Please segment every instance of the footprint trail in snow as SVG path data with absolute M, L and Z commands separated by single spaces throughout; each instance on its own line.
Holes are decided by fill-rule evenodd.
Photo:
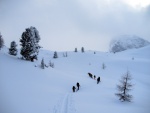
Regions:
M 74 104 L 74 99 L 73 101 L 72 94 L 71 93 L 67 93 L 64 97 L 63 99 L 59 100 L 57 106 L 56 104 L 53 110 L 53 113 L 75 113 L 76 111 Z

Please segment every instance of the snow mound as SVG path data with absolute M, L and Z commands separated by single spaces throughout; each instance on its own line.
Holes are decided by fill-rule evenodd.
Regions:
M 124 35 L 120 36 L 111 41 L 110 46 L 110 52 L 119 52 L 130 49 L 136 48 L 140 48 L 145 46 L 150 45 L 150 41 L 149 43 L 148 41 L 141 38 L 142 37 L 134 36 L 127 35 Z

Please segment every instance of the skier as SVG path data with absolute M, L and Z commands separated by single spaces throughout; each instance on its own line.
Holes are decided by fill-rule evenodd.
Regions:
M 72 88 L 73 92 L 75 92 L 76 87 L 74 85 Z
M 98 77 L 97 80 L 97 85 L 100 81 L 100 77 Z
M 94 74 L 94 79 L 96 79 L 96 76 Z
M 76 83 L 78 89 L 77 90 L 78 92 L 80 85 L 77 81 L 77 85 Z
M 88 73 L 89 77 L 93 78 L 93 75 L 90 73 Z

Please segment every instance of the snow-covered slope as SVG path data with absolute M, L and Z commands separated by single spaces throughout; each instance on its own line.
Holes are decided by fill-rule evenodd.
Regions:
M 110 53 L 96 52 L 96 54 L 91 51 L 87 51 L 84 53 L 76 52 L 67 52 L 69 57 L 63 57 L 63 52 L 58 52 L 58 59 L 53 59 L 53 52 L 49 51 L 41 50 L 39 56 L 39 60 L 34 62 L 25 61 L 13 56 L 8 55 L 6 50 L 0 52 L 0 113 L 101 113 L 99 112 L 106 113 L 116 112 L 119 113 L 150 113 L 149 103 L 150 105 L 150 97 L 149 99 L 150 91 L 149 89 L 150 85 L 150 69 L 149 71 L 150 63 L 150 46 L 139 49 L 135 49 L 114 54 Z M 115 95 L 116 91 L 116 85 L 119 84 L 119 79 L 128 69 L 133 77 L 132 83 L 134 84 L 133 90 L 130 92 L 133 96 L 133 101 L 129 103 L 130 102 L 120 102 Z M 45 62 L 47 65 L 49 61 L 54 62 L 55 67 L 42 69 L 39 66 L 43 57 Z M 90 79 L 86 73 L 90 72 L 98 77 L 99 75 L 101 78 L 100 84 L 96 84 L 96 80 Z M 77 84 L 75 83 L 80 82 L 81 88 L 78 92 L 72 93 L 72 86 Z M 103 70 L 102 67 L 103 62 L 106 66 L 107 69 Z
M 150 45 L 150 42 L 147 41 L 137 36 L 123 35 L 121 36 L 120 36 L 111 41 L 110 46 L 110 52 L 118 52 L 130 49 L 136 48 L 140 48 L 145 46 Z

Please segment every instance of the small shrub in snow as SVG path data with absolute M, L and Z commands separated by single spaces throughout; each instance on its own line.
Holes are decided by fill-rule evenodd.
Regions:
M 105 70 L 106 66 L 103 62 L 102 67 L 103 70 L 104 68 Z
M 46 66 L 48 69 L 49 66 L 45 64 L 45 68 Z
M 131 76 L 129 72 L 128 70 L 124 75 L 124 77 L 123 75 L 120 81 L 120 85 L 117 85 L 118 93 L 114 94 L 119 97 L 119 100 L 124 101 L 129 101 L 130 102 L 132 98 L 132 95 L 128 94 L 128 93 L 131 89 L 132 85 L 133 86 L 130 81 L 131 80 Z
M 64 54 L 63 52 L 63 57 L 67 57 L 68 55 L 66 51 Z
M 54 68 L 54 62 L 53 64 L 50 60 L 49 65 L 50 67 Z
M 16 49 L 17 45 L 15 41 L 12 41 L 10 45 L 9 52 L 10 55 L 12 55 L 16 56 L 17 54 L 17 47 Z

